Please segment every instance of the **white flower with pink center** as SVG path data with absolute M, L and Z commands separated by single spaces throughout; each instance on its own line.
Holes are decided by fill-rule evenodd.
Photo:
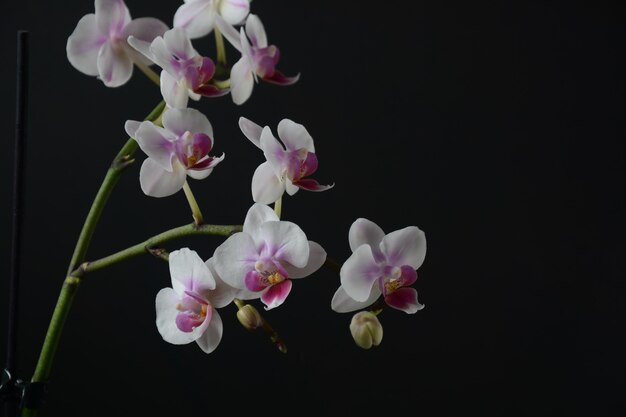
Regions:
M 296 224 L 286 221 L 280 221 L 274 211 L 266 205 L 255 204 L 249 209 L 244 222 L 243 231 L 233 235 L 217 248 L 212 259 L 215 270 L 226 283 L 233 287 L 257 294 L 265 305 L 267 310 L 277 307 L 284 302 L 292 288 L 292 280 L 306 277 L 319 269 L 326 259 L 326 253 L 320 245 L 307 239 L 306 235 Z
M 278 134 L 282 143 L 274 137 L 269 127 L 262 128 L 255 123 L 241 116 L 239 120 L 239 125 L 243 133 L 249 140 L 263 151 L 267 161 L 261 164 L 255 171 L 252 181 L 252 193 L 254 202 L 269 204 L 278 200 L 286 190 L 289 195 L 295 194 L 300 188 L 310 191 L 326 191 L 335 185 L 320 185 L 315 179 L 305 178 L 317 171 L 318 163 L 312 138 L 304 126 L 287 119 L 282 119 L 278 126 Z
M 424 232 L 413 225 L 390 233 L 386 235 L 378 225 L 362 217 L 353 223 L 349 232 L 349 241 L 352 254 L 343 265 L 340 272 L 341 285 L 334 295 L 331 304 L 332 309 L 338 312 L 348 312 L 367 307 L 372 304 L 382 295 L 386 303 L 393 308 L 412 314 L 425 307 L 418 302 L 416 289 L 408 287 L 416 281 L 418 268 L 422 265 L 426 252 L 426 241 Z
M 220 157 L 213 157 L 208 155 L 213 145 L 213 129 L 207 118 L 197 110 L 190 108 L 186 109 L 166 109 L 162 119 L 164 127 L 160 127 L 149 121 L 140 122 L 128 120 L 125 125 L 126 132 L 137 141 L 140 147 L 148 156 L 142 165 L 140 172 L 140 182 L 143 192 L 147 195 L 155 197 L 164 197 L 174 194 L 183 187 L 187 175 L 195 179 L 204 179 L 210 174 L 215 166 L 224 159 L 224 154 Z
M 232 25 L 240 24 L 245 19 L 249 12 L 250 4 L 250 0 L 185 0 L 185 4 L 181 5 L 177 10 L 174 16 L 174 27 L 179 27 L 185 29 L 191 39 L 202 37 L 210 33 L 214 28 L 217 15 L 221 16 L 225 21 Z
M 95 14 L 88 14 L 82 17 L 67 42 L 66 49 L 68 60 L 79 71 L 91 76 L 97 76 L 109 87 L 117 87 L 126 83 L 132 75 L 134 62 L 144 65 L 152 64 L 128 45 L 127 38 L 131 36 L 144 41 L 150 42 L 156 37 L 166 32 L 168 28 L 166 24 L 155 18 L 141 18 L 133 20 L 123 0 L 95 0 Z
M 241 59 L 234 64 L 231 70 L 230 80 L 232 97 L 235 104 L 243 104 L 251 95 L 255 81 L 258 82 L 258 77 L 268 82 L 280 85 L 290 85 L 298 81 L 299 75 L 288 77 L 275 68 L 279 61 L 280 57 L 279 49 L 274 45 L 268 45 L 267 37 L 263 24 L 256 15 L 250 14 L 246 20 L 245 29 L 241 27 L 239 32 L 227 22 L 218 16 L 216 20 L 219 29 L 234 47 L 242 53 Z
M 195 251 L 185 248 L 171 252 L 169 256 L 169 265 L 172 283 L 172 288 L 165 288 L 159 291 L 156 297 L 156 324 L 159 332 L 165 341 L 178 345 L 187 344 L 195 341 L 204 352 L 212 353 L 221 341 L 223 330 L 222 320 L 216 309 L 221 308 L 231 303 L 234 298 L 234 289 L 230 287 L 212 275 L 208 267 L 202 260 Z
M 178 27 L 168 31 L 162 36 L 156 37 L 151 43 L 145 42 L 132 36 L 128 38 L 129 44 L 147 58 L 161 67 L 160 84 L 161 93 L 166 103 L 173 108 L 187 108 L 188 99 L 199 100 L 201 96 L 218 97 L 228 93 L 228 89 L 223 90 L 210 83 L 215 72 L 215 65 L 210 58 L 201 56 L 193 47 L 190 40 L 184 30 Z

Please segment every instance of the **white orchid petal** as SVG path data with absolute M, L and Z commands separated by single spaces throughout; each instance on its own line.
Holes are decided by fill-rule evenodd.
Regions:
M 94 76 L 98 76 L 98 70 L 97 61 L 99 51 L 102 45 L 108 41 L 108 37 L 100 32 L 95 22 L 95 14 L 89 14 L 82 17 L 74 30 L 67 40 L 66 49 L 67 57 L 70 63 L 79 71 L 87 75 Z
M 185 29 L 190 39 L 200 38 L 209 34 L 213 29 L 215 21 L 215 12 L 213 9 L 213 0 L 200 0 L 198 1 L 188 2 L 180 6 L 175 13 L 174 18 L 174 26 Z
M 153 62 L 149 47 L 151 43 L 156 37 L 161 36 L 169 29 L 167 25 L 158 19 L 147 17 L 132 20 L 125 28 L 122 38 L 127 40 L 128 44 L 143 55 L 140 57 L 136 55 L 132 59 L 140 59 L 140 62 L 146 65 L 151 65 Z
M 405 228 L 395 231 L 385 236 L 382 241 L 380 247 L 390 265 L 399 266 L 408 265 L 416 269 L 420 267 L 425 259 L 426 249 L 426 240 L 424 232 L 414 226 L 410 226 Z
M 234 47 L 240 52 L 242 52 L 242 47 L 240 37 L 240 33 L 229 23 L 225 19 L 218 15 L 215 18 L 216 25 L 219 30 L 229 42 Z
M 365 244 L 358 247 L 349 258 L 345 262 L 340 271 L 340 275 L 341 285 L 349 296 L 355 300 L 363 302 L 369 298 L 375 282 L 381 275 L 380 267 L 375 261 L 374 256 L 369 245 Z
M 160 90 L 166 104 L 173 109 L 185 109 L 187 106 L 189 97 L 187 88 L 181 87 L 176 79 L 166 71 L 162 70 L 160 77 Z
M 142 191 L 148 196 L 157 197 L 165 197 L 173 194 L 177 192 L 182 188 L 185 181 L 186 171 L 178 161 L 174 162 L 172 172 L 165 171 L 160 165 L 150 158 L 147 158 L 142 165 L 140 172 L 140 183 Z
M 257 167 L 252 178 L 252 191 L 253 201 L 263 204 L 271 204 L 278 200 L 283 194 L 285 190 L 285 183 L 281 181 L 275 174 L 275 171 L 269 162 L 266 161 Z
M 169 267 L 172 280 L 172 287 L 179 295 L 183 295 L 186 290 L 196 292 L 203 295 L 216 287 L 216 282 L 209 269 L 196 252 L 187 248 L 183 248 L 179 250 L 172 251 L 169 256 Z
M 196 341 L 201 350 L 208 354 L 212 352 L 216 349 L 220 342 L 222 337 L 223 331 L 223 324 L 220 316 L 216 309 L 213 309 L 211 318 L 209 322 L 206 330 Z
M 278 135 L 288 151 L 295 151 L 303 148 L 312 153 L 315 153 L 314 143 L 311 136 L 303 125 L 294 122 L 288 119 L 282 119 L 278 126 Z
M 219 14 L 223 17 L 226 22 L 230 24 L 235 25 L 241 24 L 248 14 L 250 6 L 250 0 L 221 0 L 219 8 Z
M 95 11 L 96 23 L 101 33 L 106 34 L 111 37 L 122 33 L 126 25 L 132 20 L 128 9 L 123 0 L 95 0 Z
M 351 226 L 349 232 L 349 241 L 350 247 L 353 252 L 360 246 L 363 244 L 367 244 L 371 246 L 373 250 L 378 249 L 385 235 L 384 231 L 380 227 L 370 220 L 363 218 L 358 218 Z
M 257 48 L 266 48 L 268 44 L 266 33 L 263 25 L 261 21 L 258 16 L 250 13 L 246 21 L 245 30 L 248 37 L 252 41 L 252 45 Z
M 212 306 L 216 308 L 222 308 L 230 304 L 234 299 L 239 291 L 233 287 L 224 282 L 215 269 L 213 262 L 213 258 L 211 258 L 205 262 L 215 280 L 216 285 L 214 290 L 209 293 L 209 300 Z
M 190 108 L 185 108 L 181 109 L 168 109 L 163 116 L 163 127 L 179 137 L 188 131 L 194 133 L 203 133 L 209 136 L 212 143 L 213 137 L 213 128 L 206 116 L 196 109 Z
M 240 105 L 249 99 L 252 93 L 254 82 L 253 73 L 247 60 L 243 57 L 233 65 L 230 76 L 231 90 L 231 95 L 234 103 Z
M 345 313 L 363 309 L 373 304 L 380 296 L 381 292 L 378 286 L 373 287 L 369 297 L 366 301 L 360 302 L 353 299 L 346 293 L 341 285 L 335 293 L 331 302 L 331 308 L 338 313 Z
M 262 224 L 268 221 L 279 221 L 278 217 L 273 209 L 266 205 L 257 203 L 251 206 L 246 215 L 243 226 L 243 231 L 253 237 L 253 239 L 259 235 L 259 231 Z
M 106 42 L 100 48 L 97 59 L 97 65 L 99 77 L 107 87 L 118 87 L 126 83 L 131 77 L 133 70 L 133 62 L 125 52 L 123 48 L 114 48 L 110 42 Z
M 240 232 L 231 236 L 215 250 L 213 258 L 213 264 L 218 275 L 229 285 L 238 289 L 246 289 L 244 279 L 247 272 L 254 268 L 254 264 L 258 258 L 258 254 L 252 237 L 246 233 Z
M 180 312 L 177 307 L 181 299 L 172 288 L 164 288 L 157 294 L 155 302 L 156 312 L 156 324 L 159 332 L 165 341 L 177 345 L 187 344 L 199 338 L 205 331 L 209 324 L 206 320 L 199 326 L 194 329 L 190 332 L 184 332 L 179 329 L 176 324 L 176 320 L 177 316 Z
M 270 221 L 262 224 L 259 229 L 258 241 L 255 236 L 255 243 L 262 241 L 269 247 L 273 249 L 272 257 L 275 259 L 286 262 L 298 268 L 304 268 L 307 264 L 309 256 L 309 243 L 305 234 L 298 225 L 287 221 L 277 221 L 279 222 Z
M 174 142 L 176 138 L 172 133 L 165 129 L 155 125 L 149 121 L 143 121 L 135 132 L 135 138 L 143 152 L 162 168 L 167 171 L 172 172 L 172 155 L 174 155 Z
M 325 262 L 327 255 L 326 251 L 317 243 L 309 240 L 309 258 L 306 266 L 302 268 L 298 268 L 291 265 L 285 265 L 285 268 L 288 273 L 290 279 L 296 279 L 306 277 L 312 274 L 320 268 Z
M 263 129 L 261 126 L 244 117 L 240 117 L 239 122 L 239 126 L 244 135 L 256 146 L 261 149 L 260 139 Z

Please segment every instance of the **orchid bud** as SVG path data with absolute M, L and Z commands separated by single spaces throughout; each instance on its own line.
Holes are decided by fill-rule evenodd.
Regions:
M 358 346 L 364 349 L 369 349 L 372 345 L 376 346 L 381 343 L 383 335 L 383 328 L 376 315 L 368 311 L 361 311 L 353 316 L 350 325 L 350 330 L 354 340 Z
M 237 312 L 237 317 L 241 324 L 248 330 L 252 330 L 256 329 L 262 325 L 262 319 L 256 308 L 248 303 L 241 308 Z

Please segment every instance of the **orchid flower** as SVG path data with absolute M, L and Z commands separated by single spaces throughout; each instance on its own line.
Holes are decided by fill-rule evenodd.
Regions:
M 348 312 L 367 307 L 375 302 L 382 294 L 386 303 L 393 308 L 412 314 L 425 307 L 418 302 L 416 289 L 406 287 L 413 284 L 417 278 L 416 270 L 422 265 L 426 252 L 426 241 L 424 232 L 413 225 L 390 233 L 386 235 L 378 225 L 362 217 L 353 223 L 349 232 L 349 241 L 352 254 L 343 265 L 340 271 L 341 285 L 334 295 L 331 304 L 332 309 L 338 312 Z
M 210 353 L 215 350 L 222 338 L 223 328 L 221 317 L 216 309 L 221 308 L 231 303 L 234 298 L 233 289 L 212 275 L 209 269 L 196 252 L 186 248 L 170 252 L 169 259 L 169 265 L 172 283 L 172 288 L 165 288 L 160 290 L 156 297 L 156 324 L 159 332 L 165 341 L 178 345 L 186 344 L 195 341 L 205 353 Z
M 250 0 L 185 0 L 185 4 L 181 5 L 176 12 L 174 16 L 174 27 L 179 27 L 185 29 L 191 39 L 200 38 L 210 33 L 214 28 L 216 16 L 219 15 L 227 22 L 232 25 L 236 25 L 241 23 L 245 19 L 249 12 Z
M 213 265 L 218 274 L 230 286 L 256 293 L 269 310 L 282 304 L 292 289 L 292 280 L 306 277 L 319 269 L 326 259 L 326 253 L 320 245 L 307 239 L 306 235 L 296 224 L 286 221 L 280 221 L 274 211 L 265 205 L 255 204 L 249 209 L 244 222 L 243 231 L 230 236 L 225 242 L 216 249 L 213 258 Z
M 263 151 L 267 161 L 261 164 L 255 171 L 252 181 L 252 193 L 254 202 L 269 204 L 279 199 L 286 190 L 289 195 L 295 194 L 300 188 L 311 191 L 326 191 L 335 185 L 320 185 L 315 179 L 305 178 L 317 170 L 318 163 L 312 138 L 304 126 L 287 119 L 282 119 L 278 126 L 278 133 L 283 145 L 274 137 L 269 127 L 262 128 L 255 123 L 241 116 L 239 120 L 239 125 L 243 133 L 249 140 Z
M 117 87 L 126 83 L 132 75 L 134 62 L 140 65 L 150 65 L 151 62 L 135 52 L 127 43 L 127 38 L 131 36 L 150 43 L 155 37 L 167 32 L 168 28 L 166 24 L 155 18 L 141 18 L 132 20 L 129 12 L 123 0 L 95 0 L 95 14 L 87 14 L 81 18 L 73 32 L 68 39 L 66 49 L 68 60 L 77 70 L 91 76 L 98 76 L 107 87 Z
M 290 85 L 298 81 L 299 75 L 287 77 L 275 68 L 279 61 L 280 56 L 279 49 L 274 45 L 268 45 L 266 33 L 263 24 L 255 14 L 249 14 L 245 26 L 245 31 L 242 26 L 239 32 L 230 24 L 218 16 L 216 18 L 218 28 L 235 48 L 242 53 L 242 57 L 232 67 L 230 80 L 233 102 L 239 105 L 244 103 L 251 95 L 254 83 L 260 78 L 268 82 L 280 85 Z
M 201 96 L 218 97 L 228 93 L 228 89 L 223 90 L 209 83 L 215 72 L 215 65 L 210 58 L 201 56 L 193 47 L 190 40 L 184 30 L 178 27 L 168 31 L 162 36 L 156 37 L 151 44 L 130 36 L 128 41 L 131 46 L 162 68 L 160 79 L 160 87 L 163 98 L 169 107 L 182 109 L 187 107 L 188 99 L 199 100 Z
M 147 195 L 155 197 L 164 197 L 174 194 L 182 188 L 188 175 L 195 179 L 204 179 L 210 174 L 215 166 L 224 159 L 224 154 L 217 158 L 208 155 L 213 145 L 213 129 L 207 118 L 197 110 L 189 108 L 187 109 L 169 109 L 165 111 L 162 119 L 163 127 L 156 126 L 150 121 L 139 122 L 130 120 L 126 122 L 125 129 L 129 136 L 135 138 L 141 149 L 149 156 L 142 165 L 140 172 L 140 182 L 143 192 Z

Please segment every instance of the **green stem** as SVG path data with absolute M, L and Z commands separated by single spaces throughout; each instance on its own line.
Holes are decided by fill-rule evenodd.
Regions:
M 68 268 L 68 276 L 84 259 L 92 236 L 101 214 L 108 199 L 121 174 L 128 166 L 134 162 L 132 157 L 138 146 L 137 142 L 133 138 L 129 138 L 117 155 L 114 159 L 96 195 L 79 236 L 75 249 Z M 164 101 L 161 101 L 145 119 L 153 121 L 159 118 L 165 107 Z
M 192 216 L 196 225 L 203 225 L 203 216 L 196 200 L 191 189 L 186 180 L 183 186 L 183 190 L 188 202 L 192 212 Z
M 150 238 L 145 241 L 113 254 L 92 262 L 85 262 L 71 273 L 65 280 L 63 285 L 53 313 L 39 359 L 31 382 L 45 381 L 49 378 L 54 358 L 60 339 L 64 324 L 68 315 L 78 286 L 86 273 L 93 272 L 145 253 L 152 253 L 154 247 L 169 241 L 192 235 L 209 235 L 228 236 L 242 230 L 242 225 L 200 225 L 191 224 L 168 230 Z M 37 415 L 37 409 L 23 408 L 22 417 L 33 417 Z
M 178 239 L 186 236 L 199 235 L 229 236 L 242 230 L 242 225 L 213 225 L 205 224 L 199 226 L 193 223 L 188 225 L 182 226 L 168 230 L 152 237 L 143 242 L 137 244 L 108 256 L 94 261 L 84 263 L 71 274 L 75 277 L 82 277 L 87 273 L 93 272 L 143 254 L 152 253 L 155 248 L 169 241 Z M 162 257 L 161 253 L 158 257 Z
M 154 83 L 158 86 L 160 86 L 160 76 L 148 66 L 140 62 L 135 62 L 135 65 Z
M 223 36 L 217 27 L 215 27 L 214 30 L 215 39 L 217 51 L 217 63 L 225 67 L 227 66 L 226 54 Z
M 49 378 L 53 360 L 58 346 L 63 327 L 69 313 L 75 293 L 81 280 L 79 277 L 73 277 L 72 273 L 78 264 L 84 260 L 87 251 L 96 226 L 107 201 L 122 172 L 135 161 L 131 159 L 138 146 L 134 138 L 129 138 L 115 157 L 98 191 L 83 225 L 68 268 L 68 273 L 63 285 L 48 328 L 34 374 L 31 380 L 32 382 L 45 381 Z M 161 101 L 146 118 L 146 120 L 155 120 L 160 117 L 165 107 L 165 102 Z M 34 409 L 24 408 L 21 416 L 36 416 L 38 410 Z

